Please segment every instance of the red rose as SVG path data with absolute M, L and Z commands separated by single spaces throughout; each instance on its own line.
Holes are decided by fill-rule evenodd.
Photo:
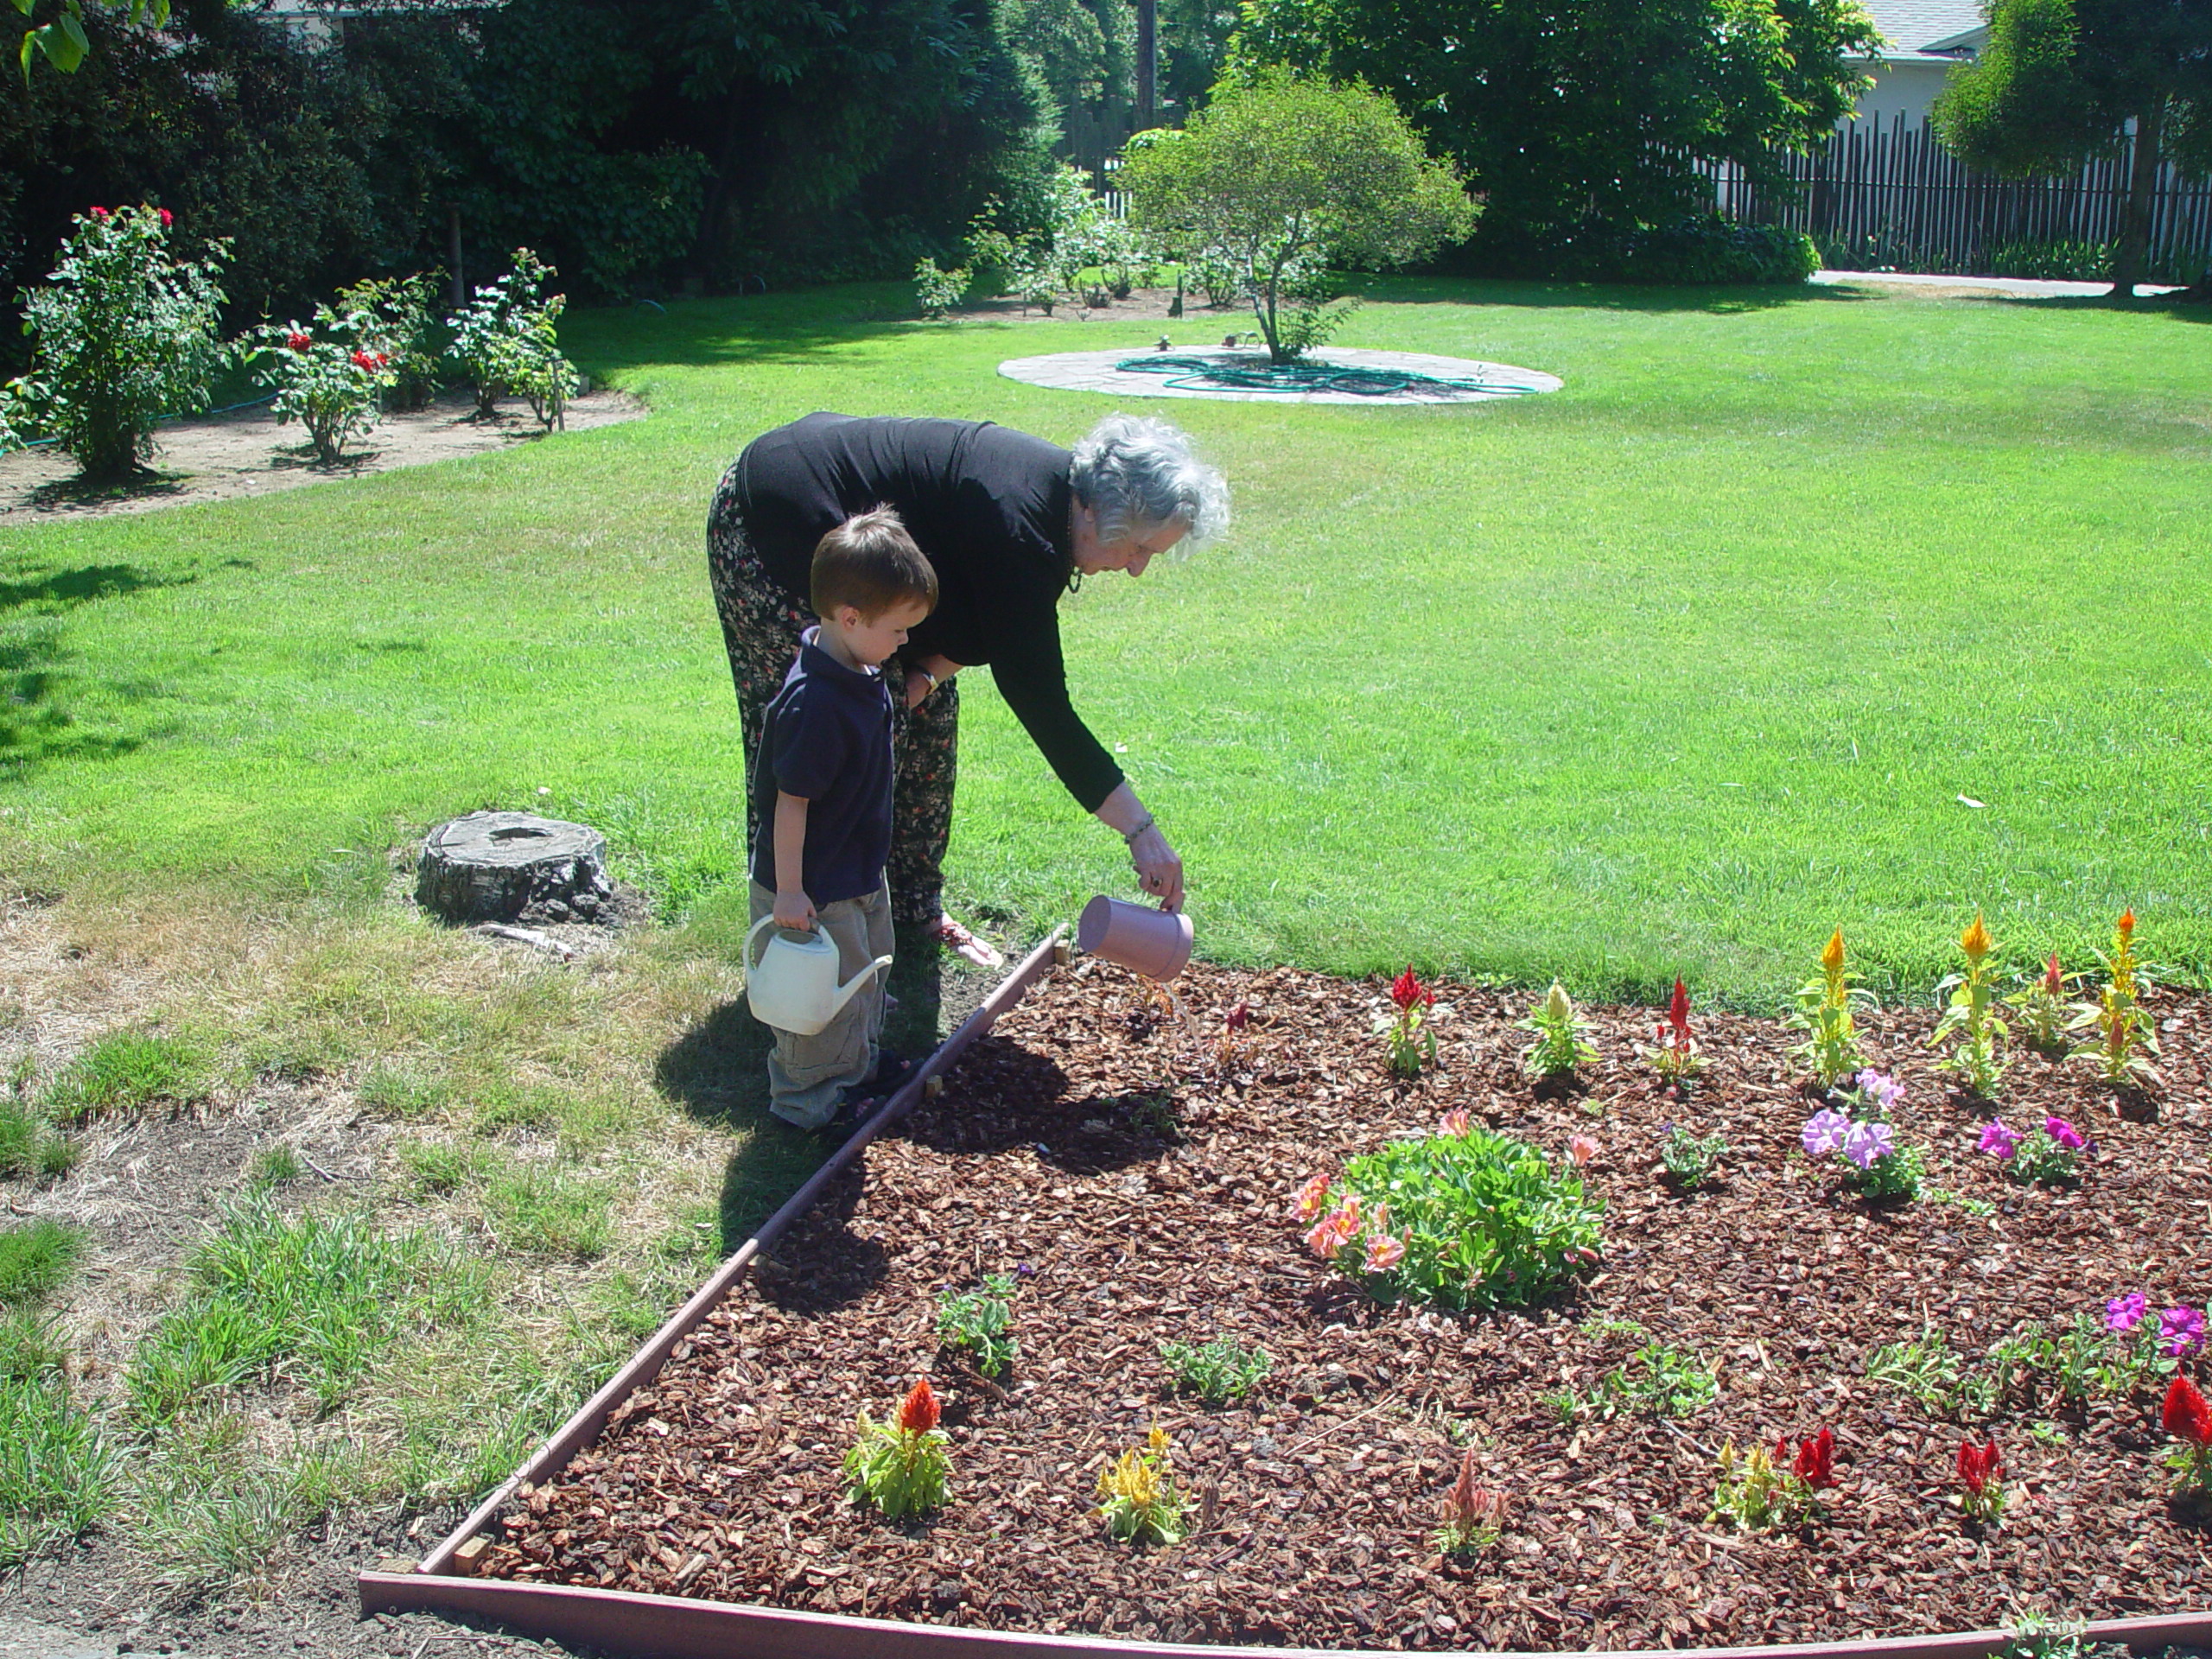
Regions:
M 288 348 L 296 353 L 303 353 L 309 349 L 312 343 L 310 336 L 305 333 L 294 330 L 288 333 L 285 342 Z
M 161 224 L 166 229 L 173 225 L 174 216 L 171 211 L 164 207 L 157 210 Z
M 98 206 L 92 206 L 89 210 L 90 216 L 96 219 L 106 219 L 109 216 L 108 210 L 103 207 Z

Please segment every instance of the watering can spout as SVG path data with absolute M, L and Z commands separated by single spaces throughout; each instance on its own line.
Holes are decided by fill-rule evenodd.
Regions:
M 756 957 L 753 945 L 761 934 L 775 925 L 772 916 L 756 922 L 747 936 L 744 950 L 747 1001 L 755 1016 L 769 1026 L 804 1036 L 817 1035 L 843 1010 L 847 1004 L 894 959 L 889 955 L 881 956 L 839 984 L 837 946 L 818 930 L 806 938 L 794 938 L 779 931 Z

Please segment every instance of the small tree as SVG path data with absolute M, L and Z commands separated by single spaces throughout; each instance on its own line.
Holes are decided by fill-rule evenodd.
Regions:
M 2094 156 L 2124 146 L 2132 122 L 2134 139 L 2121 231 L 2113 257 L 2113 296 L 2130 297 L 2145 272 L 2158 166 L 2170 159 L 2193 174 L 2212 169 L 2212 10 L 2200 5 L 2145 5 L 2139 0 L 1990 0 L 1990 48 L 1976 60 L 1953 71 L 1932 111 L 1939 137 L 1963 160 L 2014 177 L 2074 170 Z
M 1224 257 L 1232 264 L 1274 362 L 1289 362 L 1324 338 L 1344 309 L 1325 305 L 1328 264 L 1381 267 L 1414 261 L 1470 234 L 1477 213 L 1453 166 L 1430 158 L 1415 132 L 1387 99 L 1363 85 L 1340 86 L 1276 72 L 1241 87 L 1223 87 L 1183 132 L 1156 130 L 1132 146 L 1119 178 L 1138 221 L 1188 255 Z
M 228 243 L 211 244 L 200 262 L 174 258 L 166 245 L 172 219 L 167 208 L 94 207 L 77 217 L 57 268 L 24 300 L 25 329 L 35 340 L 29 372 L 8 388 L 17 423 L 54 438 L 77 460 L 86 478 L 105 480 L 125 476 L 151 450 L 153 424 L 162 415 L 203 410 L 209 404 L 213 378 L 226 357 L 218 336 L 219 309 L 226 296 L 215 283 L 216 261 L 227 254 Z

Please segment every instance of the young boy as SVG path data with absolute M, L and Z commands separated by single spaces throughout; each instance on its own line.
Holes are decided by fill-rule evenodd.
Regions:
M 937 604 L 937 575 L 893 510 L 881 506 L 846 520 L 821 538 L 810 563 L 811 602 L 820 623 L 804 634 L 798 657 L 766 713 L 752 783 L 758 829 L 752 856 L 751 915 L 799 932 L 821 928 L 838 947 L 841 983 L 893 949 L 886 868 L 892 837 L 892 689 L 879 669 Z M 884 975 L 878 972 L 818 1035 L 803 1036 L 779 1029 L 769 1065 L 772 1112 L 804 1129 L 830 1126 L 845 1101 L 894 1088 L 912 1063 L 878 1052 L 885 1008 Z

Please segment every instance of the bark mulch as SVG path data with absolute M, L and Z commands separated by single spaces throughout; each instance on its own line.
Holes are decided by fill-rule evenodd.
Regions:
M 1573 1090 L 1540 1095 L 1517 1071 L 1529 996 L 1448 988 L 1439 1065 L 1409 1085 L 1386 1076 L 1381 985 L 1195 967 L 1177 983 L 1190 1023 L 1168 1017 L 1116 969 L 1089 962 L 1040 982 L 893 1138 L 879 1143 L 559 1478 L 513 1505 L 486 1570 L 506 1577 L 978 1627 L 1310 1647 L 1616 1649 L 1811 1640 L 2005 1627 L 2026 1611 L 2101 1618 L 2212 1606 L 2212 1556 L 2203 1518 L 2169 1500 L 2156 1392 L 2069 1409 L 2016 1395 L 1984 1419 L 1943 1415 L 1864 1374 L 1872 1351 L 1939 1328 L 1969 1358 L 2028 1318 L 2055 1325 L 2135 1288 L 2157 1309 L 2206 1303 L 2212 1000 L 2158 992 L 2164 1083 L 2153 1097 L 2120 1101 L 2087 1071 L 2023 1055 L 2003 1087 L 2002 1113 L 2016 1127 L 2057 1112 L 2095 1138 L 2078 1188 L 2022 1190 L 1975 1143 L 1987 1109 L 1955 1096 L 1929 1068 L 1926 1009 L 1871 1015 L 1869 1049 L 1908 1085 L 1894 1118 L 1951 1199 L 1870 1205 L 1797 1145 L 1809 1104 L 1776 1022 L 1715 1014 L 1698 1021 L 1708 1068 L 1687 1103 L 1663 1096 L 1633 1051 L 1652 1015 L 1596 1010 L 1601 1058 Z M 1381 1306 L 1306 1251 L 1291 1201 L 1306 1178 L 1458 1108 L 1557 1155 L 1577 1132 L 1600 1142 L 1586 1176 L 1606 1205 L 1602 1263 L 1565 1300 L 1485 1315 Z M 839 1469 L 861 1408 L 882 1419 L 923 1371 L 948 1398 L 954 1490 L 926 1524 L 890 1524 L 849 1500 Z M 1827 1519 L 1796 1534 L 1738 1535 L 1711 1517 L 1717 1451 L 1830 1426 L 1839 1447 Z M 1177 1548 L 1113 1544 L 1093 1513 L 1097 1469 L 1158 1421 L 1205 1524 Z M 1543 1397 L 1567 1385 L 1584 1394 L 1653 1340 L 1718 1365 L 1719 1399 L 1681 1420 L 1637 1411 L 1566 1423 Z M 1015 1367 L 993 1385 L 938 1348 L 936 1295 L 1019 1268 Z M 1247 1403 L 1212 1410 L 1174 1390 L 1157 1346 L 1225 1335 L 1268 1351 L 1273 1373 Z M 1465 1445 L 1512 1505 L 1502 1540 L 1471 1562 L 1442 1560 L 1427 1541 Z M 2002 1528 L 1982 1531 L 1951 1507 L 1955 1452 L 1965 1430 L 1997 1438 L 2013 1493 Z M 1662 1178 L 1658 1131 L 1676 1122 L 1732 1144 L 1723 1179 L 1685 1194 Z M 1242 1001 L 1254 1010 L 1243 1058 L 1218 1066 L 1223 1014 Z

